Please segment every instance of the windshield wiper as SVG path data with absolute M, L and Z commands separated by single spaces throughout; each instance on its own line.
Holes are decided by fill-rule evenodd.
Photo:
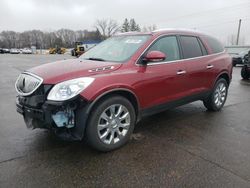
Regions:
M 106 61 L 104 59 L 100 58 L 91 57 L 89 58 L 85 58 L 88 60 L 101 61 Z

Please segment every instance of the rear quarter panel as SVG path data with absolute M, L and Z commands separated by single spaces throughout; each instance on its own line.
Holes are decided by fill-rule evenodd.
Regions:
M 220 56 L 222 57 L 217 57 L 222 59 L 220 60 L 224 63 L 223 64 L 219 64 L 218 62 L 218 69 L 220 65 L 221 67 L 221 68 L 219 72 L 219 75 L 217 76 L 218 78 L 221 74 L 226 73 L 228 74 L 230 82 L 232 78 L 233 65 L 232 64 L 232 58 L 225 52 Z
M 211 89 L 214 85 L 216 81 L 219 77 L 221 75 L 225 73 L 229 76 L 229 80 L 233 79 L 232 78 L 232 59 L 226 52 L 222 52 L 222 53 L 215 54 L 210 56 L 208 61 L 206 62 L 209 64 L 214 65 L 213 69 L 212 70 L 207 72 L 208 75 L 206 76 L 211 77 L 215 78 L 210 80 L 212 81 L 209 82 L 209 86 Z

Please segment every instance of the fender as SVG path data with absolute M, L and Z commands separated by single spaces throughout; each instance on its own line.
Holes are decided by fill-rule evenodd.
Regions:
M 86 106 L 83 107 L 77 110 L 77 118 L 76 122 L 80 122 L 82 123 L 77 126 L 77 131 L 74 132 L 74 136 L 76 137 L 77 135 L 77 140 L 81 140 L 84 136 L 85 132 L 86 125 L 87 126 L 89 115 L 92 109 L 97 102 L 103 97 L 109 94 L 120 91 L 124 91 L 128 92 L 134 96 L 136 100 L 137 104 L 137 111 L 138 111 L 136 115 L 137 115 L 137 122 L 141 119 L 141 115 L 139 101 L 137 97 L 134 92 L 126 88 L 114 88 L 112 89 L 111 89 L 102 93 L 98 96 L 92 101 L 88 101 L 86 105 Z M 86 115 L 83 115 L 84 114 Z
M 226 74 L 227 74 L 227 75 L 229 78 L 229 85 L 230 83 L 232 78 L 228 72 L 229 71 L 223 70 L 217 75 L 217 76 L 213 83 L 213 87 L 214 86 L 216 82 L 219 78 L 221 75 Z
M 99 92 L 95 95 L 94 96 L 96 97 L 92 97 L 95 99 L 93 100 L 91 100 L 90 105 L 89 105 L 87 110 L 86 113 L 89 114 L 93 106 L 103 97 L 109 94 L 116 92 L 123 91 L 127 92 L 131 94 L 135 97 L 137 104 L 137 108 L 139 112 L 140 110 L 140 103 L 137 96 L 136 95 L 132 90 L 127 88 L 121 87 L 118 88 L 116 87 L 111 89 L 107 88 L 106 88 L 104 92 Z

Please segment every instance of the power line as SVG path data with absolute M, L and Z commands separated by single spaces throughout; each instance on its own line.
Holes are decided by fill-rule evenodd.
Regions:
M 248 3 L 239 4 L 237 5 L 224 7 L 220 8 L 207 10 L 200 12 L 198 12 L 194 13 L 181 16 L 175 18 L 171 18 L 171 19 L 175 19 L 184 18 L 196 15 L 198 15 L 206 13 L 219 11 L 227 9 L 232 9 L 236 10 L 237 9 L 246 8 L 245 6 L 243 7 L 241 6 L 246 5 L 250 5 L 250 2 L 246 2 Z M 237 7 L 239 8 L 236 8 Z
M 235 23 L 238 21 L 228 21 L 226 22 L 222 22 L 214 24 L 207 25 L 197 26 L 195 27 L 200 28 L 204 28 L 216 26 L 223 24 L 231 23 Z
M 199 24 L 195 26 L 192 27 L 200 28 L 204 28 L 216 26 L 223 24 L 232 23 L 237 23 L 238 22 L 238 18 L 236 21 L 236 19 L 232 21 L 227 21 L 215 23 L 214 24 L 202 25 L 199 26 Z M 250 20 L 250 18 L 243 18 L 241 19 L 243 23 L 244 22 L 245 22 Z
M 158 24 L 160 22 L 164 22 L 164 23 L 171 21 L 171 22 L 174 21 L 185 18 L 190 17 L 192 17 L 200 15 L 206 16 L 205 15 L 212 12 L 215 13 L 219 11 L 220 11 L 219 15 L 220 14 L 224 14 L 229 12 L 221 12 L 222 11 L 227 11 L 231 9 L 233 9 L 234 13 L 236 10 L 240 10 L 240 9 L 249 7 L 250 9 L 250 2 L 246 2 L 248 3 L 243 3 L 230 6 L 222 7 L 221 8 L 205 10 L 201 12 L 197 12 L 189 14 L 184 15 L 182 16 L 170 17 L 169 19 L 165 19 L 161 21 L 157 20 Z

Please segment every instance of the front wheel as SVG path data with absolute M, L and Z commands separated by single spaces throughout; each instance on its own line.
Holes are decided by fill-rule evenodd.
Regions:
M 226 80 L 222 78 L 220 78 L 216 83 L 212 92 L 209 96 L 208 98 L 203 101 L 204 105 L 208 110 L 213 111 L 217 111 L 221 110 L 225 103 L 227 98 L 228 90 L 228 84 Z
M 136 117 L 134 108 L 130 101 L 123 97 L 119 96 L 112 96 L 102 100 L 95 105 L 93 111 L 92 110 L 86 131 L 87 140 L 90 145 L 94 148 L 100 151 L 104 151 L 104 152 L 113 150 L 118 148 L 124 145 L 129 139 L 133 131 Z

